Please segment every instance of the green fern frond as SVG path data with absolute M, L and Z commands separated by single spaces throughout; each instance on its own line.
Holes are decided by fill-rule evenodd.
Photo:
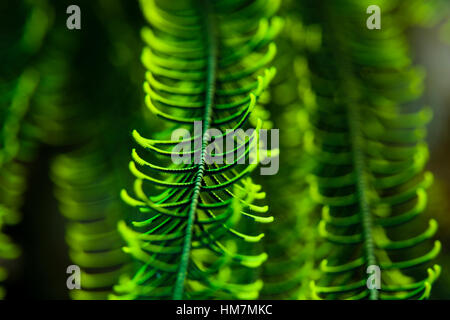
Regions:
M 423 172 L 428 154 L 425 142 L 426 125 L 432 115 L 430 109 L 420 107 L 418 101 L 423 89 L 423 71 L 412 66 L 403 32 L 404 28 L 398 1 L 369 1 L 341 0 L 324 4 L 305 0 L 305 16 L 309 23 L 317 23 L 322 27 L 323 45 L 319 52 L 308 56 L 311 83 L 314 91 L 305 93 L 303 100 L 308 111 L 311 130 L 305 134 L 305 148 L 317 164 L 309 179 L 311 198 L 322 207 L 322 219 L 319 225 L 319 234 L 333 245 L 328 257 L 320 265 L 322 275 L 320 280 L 311 284 L 312 293 L 316 298 L 375 299 L 395 299 L 428 298 L 431 286 L 440 273 L 439 265 L 428 268 L 428 275 L 417 281 L 401 274 L 417 275 L 410 270 L 434 260 L 441 247 L 439 240 L 429 247 L 426 240 L 433 238 L 437 228 L 436 220 L 431 219 L 427 227 L 415 222 L 425 209 L 427 199 L 426 190 L 432 182 L 432 173 Z M 379 4 L 383 9 L 383 25 L 381 30 L 372 31 L 365 28 L 366 15 L 362 14 L 370 4 Z M 369 266 L 381 267 L 381 290 L 370 286 L 371 275 L 366 273 Z
M 259 97 L 274 75 L 274 69 L 267 69 L 277 49 L 271 41 L 281 28 L 281 21 L 274 16 L 280 1 L 257 0 L 253 1 L 181 1 L 169 4 L 163 1 L 141 1 L 143 13 L 152 27 L 143 29 L 142 35 L 146 44 L 141 60 L 147 69 L 145 88 L 147 106 L 156 115 L 172 125 L 158 139 L 146 139 L 136 131 L 132 134 L 139 145 L 151 153 L 142 157 L 142 152 L 133 150 L 133 160 L 130 164 L 130 170 L 136 178 L 134 185 L 135 199 L 122 190 L 122 199 L 130 205 L 139 209 L 139 213 L 131 220 L 132 228 L 121 222 L 119 228 L 128 244 L 124 249 L 140 262 L 140 268 L 132 279 L 124 279 L 116 286 L 117 298 L 237 298 L 252 299 L 257 297 L 262 284 L 260 280 L 253 281 L 239 276 L 241 267 L 257 268 L 268 258 L 265 253 L 256 254 L 236 251 L 242 242 L 258 242 L 264 234 L 247 234 L 240 230 L 238 222 L 242 219 L 258 222 L 268 222 L 273 219 L 263 216 L 268 208 L 252 202 L 264 198 L 264 193 L 247 177 L 256 166 L 238 164 L 239 157 L 227 164 L 206 163 L 206 158 L 213 153 L 206 145 L 211 141 L 226 136 L 226 129 L 245 128 L 248 118 L 258 101 Z M 254 135 L 241 140 L 232 152 L 243 151 L 241 155 L 248 164 L 252 146 L 256 145 L 258 138 L 256 130 Z M 171 129 L 186 128 L 191 134 L 191 139 L 183 142 L 184 146 L 194 144 L 194 150 L 179 149 L 179 140 L 170 138 Z M 174 164 L 166 159 L 174 155 L 195 157 L 189 163 Z M 203 130 L 194 133 L 193 126 L 195 121 L 201 122 Z M 211 136 L 207 130 L 213 128 L 220 129 L 223 134 Z

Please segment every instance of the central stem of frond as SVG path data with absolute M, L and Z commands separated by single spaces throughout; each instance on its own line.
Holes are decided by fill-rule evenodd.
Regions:
M 191 200 L 188 213 L 188 217 L 182 253 L 173 295 L 173 299 L 178 300 L 182 299 L 183 295 L 189 262 L 192 238 L 193 229 L 196 217 L 196 213 L 199 200 L 204 173 L 206 169 L 206 149 L 209 139 L 208 134 L 208 130 L 210 126 L 216 86 L 217 62 L 218 57 L 216 37 L 216 31 L 214 25 L 214 18 L 210 2 L 207 0 L 198 0 L 198 6 L 202 12 L 203 21 L 207 44 L 207 66 L 205 102 L 205 107 L 202 122 L 203 127 L 202 134 L 200 162 L 197 169 L 194 182 L 194 188 L 191 196 Z
M 350 131 L 352 142 L 354 168 L 356 176 L 356 186 L 359 202 L 359 206 L 362 222 L 364 242 L 364 248 L 367 266 L 376 265 L 376 260 L 374 252 L 374 244 L 372 232 L 372 226 L 373 226 L 369 203 L 368 190 L 367 174 L 364 156 L 364 139 L 362 135 L 360 113 L 359 107 L 352 102 L 348 109 L 350 122 Z M 377 289 L 370 289 L 370 294 L 369 299 L 374 300 L 378 300 L 378 293 Z

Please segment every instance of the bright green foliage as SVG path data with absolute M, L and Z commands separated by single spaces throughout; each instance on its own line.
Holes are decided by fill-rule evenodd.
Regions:
M 426 299 L 442 268 L 433 264 L 442 244 L 433 240 L 438 222 L 425 216 L 432 174 L 424 170 L 429 156 L 425 138 L 432 110 L 422 106 L 424 71 L 413 65 L 405 34 L 412 25 L 432 25 L 446 12 L 435 8 L 442 0 L 140 0 L 141 12 L 147 24 L 141 31 L 145 49 L 139 39 L 140 20 L 127 14 L 140 13 L 137 3 L 124 0 L 96 0 L 83 5 L 82 31 L 68 31 L 65 25 L 65 2 L 41 0 L 1 0 L 0 13 L 0 282 L 4 281 L 21 250 L 6 233 L 20 220 L 30 164 L 48 149 L 51 156 L 50 173 L 59 210 L 67 220 L 65 236 L 71 262 L 81 267 L 81 290 L 69 291 L 72 299 Z M 280 169 L 278 175 L 249 178 L 258 165 L 248 163 L 255 154 L 258 160 L 272 153 L 258 154 L 258 130 L 249 136 L 239 131 L 234 138 L 235 149 L 224 151 L 218 138 L 229 138 L 226 129 L 254 129 L 280 128 Z M 382 30 L 366 29 L 367 6 L 375 4 L 382 8 Z M 381 267 L 381 290 L 368 288 L 368 266 Z M 208 163 L 208 156 L 225 156 L 234 154 L 233 162 Z M 188 141 L 172 135 L 177 128 L 190 133 Z M 189 162 L 174 162 L 172 158 L 191 155 Z M 144 99 L 140 89 L 145 72 Z M 6 293 L 0 285 L 0 300 Z M 50 214 L 36 208 L 36 214 Z M 443 25 L 443 36 L 450 29 Z M 195 131 L 194 122 L 203 126 Z M 129 185 L 133 191 L 120 190 Z M 219 134 L 207 129 L 221 129 Z
M 140 262 L 140 268 L 132 279 L 124 279 L 116 288 L 119 298 L 237 298 L 252 299 L 257 297 L 262 285 L 261 281 L 241 276 L 242 268 L 258 268 L 267 258 L 267 254 L 235 250 L 244 247 L 241 242 L 258 242 L 264 234 L 245 234 L 241 227 L 248 220 L 260 223 L 270 222 L 273 218 L 264 215 L 268 208 L 252 203 L 265 195 L 247 176 L 256 166 L 236 163 L 239 159 L 227 164 L 208 164 L 205 157 L 213 151 L 206 145 L 214 138 L 206 131 L 211 128 L 221 129 L 224 138 L 226 130 L 243 128 L 259 97 L 274 75 L 274 69 L 266 68 L 275 55 L 276 47 L 271 41 L 281 27 L 280 19 L 272 18 L 279 5 L 278 1 L 259 0 L 251 1 L 178 1 L 174 3 L 150 0 L 142 2 L 142 9 L 150 25 L 141 32 L 146 45 L 142 55 L 142 62 L 148 70 L 144 87 L 147 94 L 146 104 L 152 112 L 173 125 L 156 139 L 143 138 L 137 131 L 132 132 L 136 142 L 150 152 L 144 156 L 142 151 L 133 150 L 130 170 L 136 178 L 134 185 L 135 199 L 122 190 L 123 201 L 139 209 L 140 213 L 132 220 L 132 229 L 123 222 L 119 227 L 128 245 L 125 250 Z M 177 150 L 179 140 L 170 138 L 171 128 L 187 128 L 192 134 L 187 146 L 194 142 L 195 151 Z M 258 137 L 255 133 L 248 140 L 240 141 L 234 151 L 244 148 L 243 156 L 247 164 L 251 146 L 255 144 Z M 173 164 L 168 157 L 179 152 L 195 155 L 189 164 Z M 193 132 L 194 121 L 201 121 L 202 132 Z
M 432 284 L 440 274 L 440 267 L 436 265 L 428 269 L 428 275 L 419 274 L 417 282 L 407 275 L 413 275 L 410 270 L 432 260 L 440 251 L 440 242 L 428 243 L 436 232 L 437 224 L 432 218 L 428 223 L 418 223 L 426 207 L 427 198 L 426 190 L 433 180 L 431 173 L 423 171 L 428 155 L 425 139 L 426 127 L 432 112 L 427 108 L 422 108 L 417 100 L 423 92 L 423 71 L 412 66 L 403 31 L 402 16 L 398 1 L 374 1 L 383 7 L 383 28 L 374 32 L 365 28 L 365 16 L 354 14 L 367 8 L 373 1 L 340 0 L 324 3 L 305 1 L 304 15 L 309 23 L 317 23 L 321 25 L 323 38 L 321 51 L 308 55 L 309 75 L 313 91 L 304 93 L 303 100 L 308 111 L 311 130 L 305 134 L 305 148 L 316 162 L 316 168 L 308 179 L 313 200 L 321 206 L 322 219 L 319 225 L 319 234 L 333 245 L 328 257 L 319 265 L 323 274 L 318 282 L 311 285 L 312 293 L 316 298 L 351 299 L 393 299 L 428 298 Z M 369 289 L 366 283 L 370 276 L 365 270 L 373 264 L 381 268 L 381 290 Z

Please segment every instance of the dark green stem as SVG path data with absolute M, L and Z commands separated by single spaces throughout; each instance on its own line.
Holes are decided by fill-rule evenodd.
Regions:
M 368 187 L 367 174 L 364 156 L 364 141 L 362 136 L 360 115 L 359 108 L 351 101 L 348 107 L 349 117 L 350 132 L 352 143 L 354 170 L 357 178 L 356 185 L 358 197 L 360 214 L 361 214 L 363 231 L 365 258 L 366 257 L 366 266 L 376 265 L 376 260 L 374 252 L 374 245 L 372 231 L 372 226 L 373 226 L 369 203 L 368 194 L 367 195 Z M 378 300 L 378 293 L 377 289 L 369 289 L 370 292 L 369 297 L 370 300 Z
M 202 10 L 205 31 L 207 40 L 207 55 L 208 59 L 207 64 L 206 92 L 205 97 L 205 107 L 202 124 L 202 139 L 200 161 L 195 177 L 195 182 L 188 213 L 188 217 L 182 253 L 178 271 L 173 295 L 173 299 L 178 300 L 183 298 L 185 283 L 189 262 L 191 247 L 193 229 L 195 221 L 197 208 L 201 190 L 201 186 L 206 166 L 205 162 L 206 156 L 206 148 L 209 138 L 207 131 L 209 128 L 211 120 L 211 115 L 214 102 L 217 65 L 217 48 L 216 37 L 212 12 L 208 0 L 202 0 L 198 2 L 201 12 Z

